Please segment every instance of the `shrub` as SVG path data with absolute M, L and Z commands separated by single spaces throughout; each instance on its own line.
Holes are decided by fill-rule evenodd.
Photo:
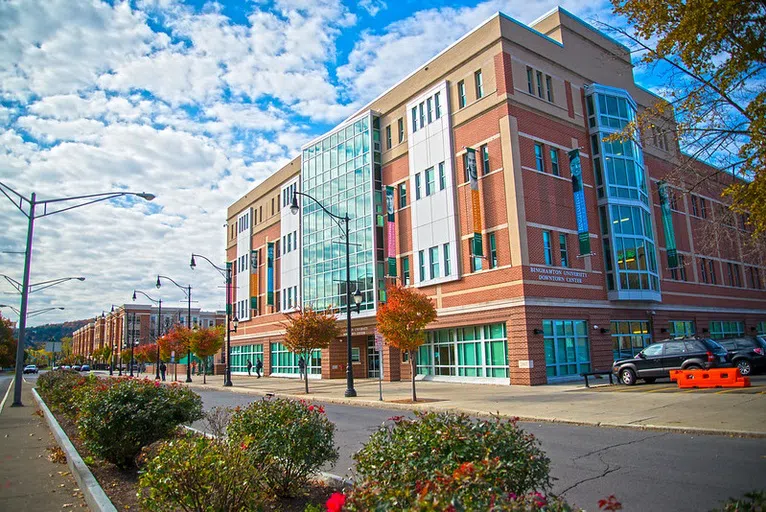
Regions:
M 180 424 L 192 422 L 202 417 L 202 403 L 200 397 L 188 388 L 178 385 L 161 385 L 155 381 L 132 379 L 113 379 L 101 382 L 89 393 L 84 393 L 77 422 L 78 430 L 87 448 L 96 455 L 122 468 L 132 465 L 143 447 L 171 435 Z
M 720 512 L 761 512 L 766 510 L 766 491 L 752 491 L 744 495 L 744 498 L 735 499 L 731 498 L 726 502 Z M 719 512 L 716 508 L 714 512 Z
M 155 456 L 149 460 L 139 479 L 139 500 L 145 510 L 163 512 L 176 507 L 189 512 L 217 511 L 228 512 L 260 510 L 269 498 L 268 488 L 259 476 L 265 469 L 267 462 L 252 458 L 251 453 L 243 446 L 202 436 L 190 434 L 181 438 L 160 443 Z
M 273 399 L 255 402 L 246 408 L 235 411 L 227 430 L 229 437 L 236 442 L 257 441 L 249 443 L 249 450 L 257 457 L 272 459 L 272 463 L 264 475 L 271 489 L 281 496 L 291 496 L 307 483 L 308 477 L 319 469 L 323 464 L 337 460 L 338 454 L 333 442 L 335 425 L 327 419 L 321 406 L 311 405 L 301 400 Z
M 37 389 L 49 407 L 53 410 L 64 414 L 71 418 L 75 418 L 82 402 L 82 394 L 87 392 L 99 382 L 98 377 L 91 375 L 85 376 L 76 371 L 68 370 L 58 370 L 45 373 L 38 378 Z
M 410 420 L 395 416 L 393 426 L 385 425 L 372 435 L 368 443 L 354 456 L 359 485 L 354 489 L 351 498 L 357 510 L 375 510 L 389 508 L 406 509 L 418 505 L 417 497 L 424 493 L 432 501 L 448 503 L 453 500 L 466 502 L 466 509 L 481 509 L 485 507 L 470 505 L 474 503 L 486 505 L 493 497 L 515 495 L 522 496 L 534 490 L 545 491 L 550 490 L 549 461 L 533 435 L 526 433 L 518 427 L 515 420 L 505 420 L 496 417 L 491 420 L 474 420 L 463 414 L 429 412 L 416 414 L 416 419 Z

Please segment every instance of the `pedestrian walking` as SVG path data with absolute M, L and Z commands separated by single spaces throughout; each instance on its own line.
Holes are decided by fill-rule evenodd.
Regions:
M 256 367 L 256 374 L 257 378 L 261 378 L 261 373 L 263 369 L 263 364 L 260 358 L 258 358 L 256 362 L 255 369 Z
M 298 361 L 299 373 L 299 378 L 302 379 L 305 377 L 306 371 L 306 363 L 303 357 L 304 356 L 300 356 Z
M 164 381 L 165 381 L 166 372 L 167 368 L 164 362 L 161 362 L 160 365 L 161 380 Z
M 251 376 L 251 370 L 253 366 L 252 362 L 248 358 L 247 363 L 247 368 L 248 376 Z

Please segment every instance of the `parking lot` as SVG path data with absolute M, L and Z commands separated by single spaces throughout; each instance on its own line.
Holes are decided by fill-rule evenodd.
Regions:
M 608 385 L 608 377 L 598 380 L 593 379 L 590 388 L 584 388 L 580 391 L 595 392 L 620 393 L 696 393 L 719 394 L 766 394 L 766 374 L 750 376 L 751 386 L 746 388 L 727 388 L 679 389 L 676 383 L 666 378 L 661 378 L 652 384 L 648 384 L 640 380 L 633 386 L 620 385 L 615 377 L 615 385 Z

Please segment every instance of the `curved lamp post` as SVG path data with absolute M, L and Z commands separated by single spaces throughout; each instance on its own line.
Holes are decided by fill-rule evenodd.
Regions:
M 132 301 L 136 301 L 138 292 L 154 303 L 158 305 L 158 328 L 155 343 L 157 345 L 157 349 L 155 367 L 155 380 L 160 381 L 160 347 L 159 340 L 162 334 L 161 332 L 162 328 L 162 299 L 154 299 L 143 291 L 134 289 L 132 297 Z
M 32 311 L 27 313 L 27 318 L 34 317 L 49 311 L 58 310 L 64 310 L 64 307 L 48 307 L 38 310 Z M 10 305 L 0 304 L 0 308 L 6 307 L 14 311 L 17 315 L 21 315 L 19 311 L 16 307 Z
M 19 317 L 19 330 L 14 381 L 14 400 L 12 406 L 24 406 L 21 399 L 22 385 L 23 357 L 24 353 L 28 298 L 30 291 L 31 258 L 32 254 L 34 224 L 35 219 L 52 215 L 95 203 L 124 196 L 134 196 L 150 201 L 156 197 L 152 194 L 131 192 L 111 192 L 68 197 L 39 201 L 35 192 L 28 199 L 0 180 L 0 191 L 28 220 L 27 238 L 25 252 L 24 275 L 21 290 L 21 304 Z M 77 200 L 76 204 L 67 204 Z
M 226 314 L 227 318 L 226 322 L 227 326 L 226 354 L 224 382 L 223 386 L 228 387 L 232 387 L 231 374 L 231 332 L 236 332 L 238 321 L 235 315 L 232 320 L 233 306 L 231 303 L 232 268 L 231 264 L 227 263 L 225 268 L 215 264 L 208 258 L 202 255 L 192 253 L 190 262 L 190 266 L 192 270 L 196 268 L 196 264 L 195 257 L 201 258 L 207 262 L 224 277 L 226 286 Z M 232 322 L 234 328 L 232 329 Z
M 308 194 L 296 191 L 293 196 L 291 201 L 290 210 L 293 215 L 297 215 L 300 211 L 297 198 L 299 195 L 307 198 L 313 201 L 322 208 L 323 211 L 335 220 L 336 224 L 343 230 L 345 240 L 346 260 L 346 293 L 347 363 L 346 372 L 347 388 L 344 394 L 345 397 L 356 397 L 357 394 L 354 388 L 354 381 L 352 363 L 351 308 L 352 299 L 356 305 L 358 310 L 362 300 L 362 295 L 358 290 L 352 295 L 350 288 L 350 250 L 349 246 L 350 242 L 349 223 L 350 219 L 347 213 L 343 216 L 336 215 L 330 211 L 316 199 Z M 343 221 L 345 225 L 341 225 L 339 221 Z
M 157 275 L 156 288 L 161 289 L 161 279 L 168 280 L 183 291 L 187 298 L 188 303 L 187 316 L 187 328 L 191 329 L 191 304 L 192 288 L 190 284 L 186 287 L 179 284 L 171 278 L 163 275 Z M 191 372 L 191 346 L 189 346 L 187 353 L 187 374 L 186 383 L 192 383 Z

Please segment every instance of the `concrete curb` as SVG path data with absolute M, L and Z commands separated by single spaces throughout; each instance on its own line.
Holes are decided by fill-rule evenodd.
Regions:
M 721 435 L 752 438 L 766 438 L 766 432 L 758 432 L 734 430 L 671 426 L 647 424 L 636 424 L 613 422 L 583 421 L 551 417 L 542 417 L 522 416 L 493 412 L 480 411 L 447 405 L 440 405 L 432 403 L 414 404 L 403 404 L 391 402 L 316 396 L 301 394 L 283 393 L 267 391 L 279 397 L 354 406 L 407 411 L 426 410 L 440 412 L 462 412 L 473 416 L 486 417 L 498 416 L 506 418 L 516 418 L 521 422 L 531 422 L 554 423 L 582 426 L 589 426 L 679 433 L 697 435 Z M 230 392 L 242 392 L 262 396 L 268 392 L 233 386 L 221 389 Z M 190 387 L 211 391 L 209 386 L 191 384 Z
M 53 415 L 35 389 L 32 389 L 32 393 L 38 405 L 43 412 L 46 420 L 56 440 L 66 455 L 68 466 L 84 495 L 85 500 L 93 512 L 118 512 L 73 445 Z

